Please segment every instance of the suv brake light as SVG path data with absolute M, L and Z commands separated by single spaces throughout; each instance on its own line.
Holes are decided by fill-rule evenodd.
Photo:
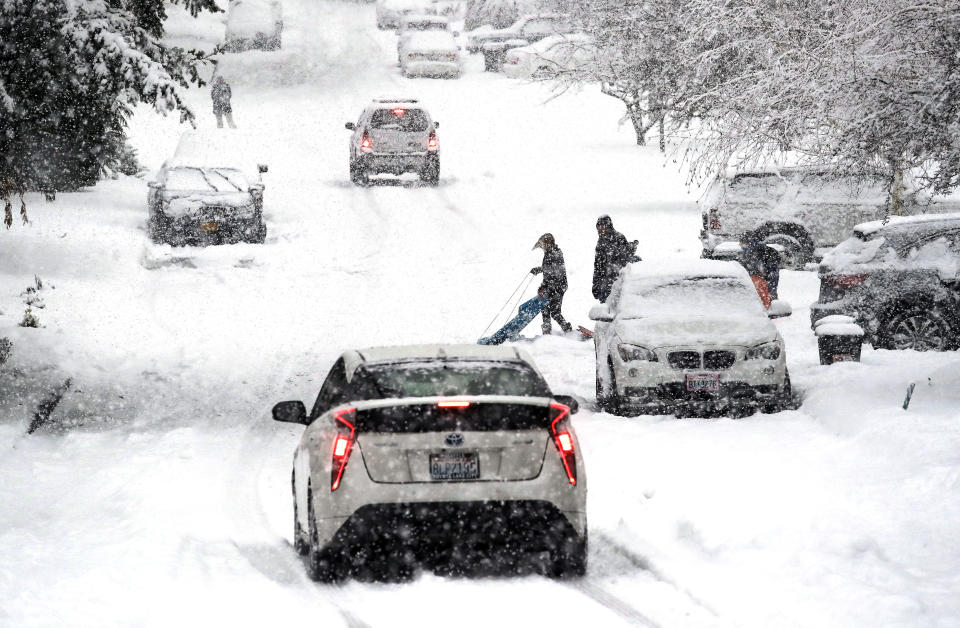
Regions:
M 372 152 L 372 142 L 369 136 L 369 134 L 365 131 L 362 137 L 360 148 L 363 151 L 368 152 Z
M 355 426 L 344 417 L 357 411 L 355 408 L 347 408 L 334 413 L 334 420 L 338 431 L 334 441 L 332 456 L 331 481 L 331 493 L 339 488 L 342 476 L 350 456 L 355 438 Z
M 867 274 L 838 274 L 822 276 L 822 279 L 825 283 L 839 290 L 846 290 L 862 283 L 868 278 Z
M 552 419 L 551 426 L 555 444 L 562 461 L 570 484 L 575 486 L 577 481 L 576 462 L 573 437 L 570 431 L 569 421 L 570 411 L 569 407 L 561 404 L 552 403 L 550 406 Z
M 431 131 L 428 141 L 427 147 L 429 151 L 437 151 L 439 147 L 438 139 L 435 131 Z

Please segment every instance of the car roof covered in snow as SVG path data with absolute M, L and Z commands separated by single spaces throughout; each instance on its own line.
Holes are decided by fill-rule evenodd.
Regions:
M 494 346 L 471 344 L 424 344 L 418 345 L 371 347 L 357 351 L 364 362 L 388 362 L 415 359 L 450 359 L 528 361 L 517 348 L 509 346 Z
M 451 32 L 443 30 L 430 30 L 426 31 L 414 31 L 410 33 L 407 42 L 407 49 L 435 50 L 450 51 L 457 51 L 458 47 L 455 38 Z
M 592 41 L 593 38 L 587 33 L 579 33 L 559 34 L 550 35 L 538 41 L 515 49 L 519 51 L 533 53 L 543 53 L 558 44 L 564 42 L 579 43 L 584 44 Z
M 230 168 L 239 170 L 251 177 L 253 181 L 259 180 L 255 144 L 242 134 L 233 129 L 220 129 L 200 131 L 186 131 L 181 137 L 173 157 L 166 164 L 167 168 L 187 167 L 210 168 Z
M 890 216 L 883 220 L 862 223 L 854 227 L 854 234 L 861 239 L 874 234 L 882 230 L 902 230 L 909 231 L 917 227 L 923 227 L 924 230 L 931 231 L 943 228 L 960 227 L 960 212 L 955 213 L 927 214 L 908 216 Z

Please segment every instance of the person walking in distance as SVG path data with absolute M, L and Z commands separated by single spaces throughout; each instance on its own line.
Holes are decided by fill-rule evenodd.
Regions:
M 777 251 L 763 242 L 755 232 L 746 232 L 740 236 L 741 252 L 740 263 L 747 270 L 765 308 L 769 309 L 773 300 L 777 299 L 777 289 L 779 281 L 779 267 L 780 259 Z
M 231 103 L 232 93 L 229 85 L 222 76 L 217 76 L 211 90 L 211 96 L 213 103 L 213 111 L 216 117 L 218 128 L 223 128 L 223 117 L 225 117 L 230 128 L 236 128 L 232 116 L 232 108 Z
M 602 303 L 608 298 L 612 285 L 622 268 L 628 263 L 641 260 L 635 253 L 639 241 L 628 242 L 625 236 L 614 229 L 611 218 L 607 215 L 602 215 L 597 220 L 596 227 L 598 234 L 598 239 L 595 251 L 595 256 L 592 293 L 594 297 Z
M 568 332 L 572 330 L 572 325 L 563 318 L 561 311 L 563 297 L 568 286 L 564 260 L 561 249 L 557 246 L 553 234 L 545 233 L 538 240 L 533 248 L 539 248 L 544 250 L 542 265 L 534 268 L 530 272 L 535 275 L 543 273 L 543 281 L 541 287 L 544 296 L 547 300 L 547 304 L 542 311 L 542 331 L 545 336 L 552 332 L 551 319 L 555 320 L 560 326 L 563 332 Z

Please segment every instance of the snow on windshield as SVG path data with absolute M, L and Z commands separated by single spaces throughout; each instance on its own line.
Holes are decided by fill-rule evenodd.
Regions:
M 650 288 L 648 283 L 641 283 L 634 289 L 634 285 L 629 284 L 625 287 L 620 308 L 624 318 L 669 317 L 685 318 L 700 316 L 758 315 L 766 317 L 761 302 L 755 290 L 739 279 L 727 277 L 690 277 L 676 280 Z
M 231 192 L 248 192 L 250 185 L 240 170 L 221 168 L 209 168 L 185 167 L 172 169 L 167 172 L 166 188 L 171 191 L 205 191 L 226 193 Z

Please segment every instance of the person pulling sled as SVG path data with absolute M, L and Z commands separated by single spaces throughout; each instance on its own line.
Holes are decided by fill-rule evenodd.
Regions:
M 568 286 L 564 260 L 561 249 L 557 246 L 553 234 L 545 233 L 537 241 L 533 249 L 539 248 L 543 250 L 543 258 L 541 266 L 535 267 L 529 271 L 534 275 L 543 274 L 541 289 L 544 297 L 547 301 L 546 305 L 542 310 L 542 334 L 547 335 L 552 333 L 551 318 L 557 322 L 563 332 L 572 332 L 572 325 L 563 318 L 561 311 L 563 298 Z

